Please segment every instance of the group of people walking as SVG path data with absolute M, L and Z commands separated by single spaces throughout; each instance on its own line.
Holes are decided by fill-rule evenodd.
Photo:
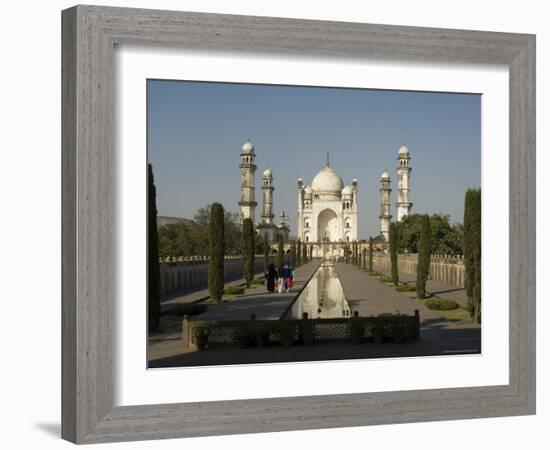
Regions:
M 272 293 L 276 290 L 280 293 L 285 292 L 289 292 L 293 284 L 294 276 L 294 269 L 287 263 L 284 264 L 283 267 L 278 270 L 272 262 L 268 268 L 267 274 L 265 274 L 267 285 L 267 290 Z

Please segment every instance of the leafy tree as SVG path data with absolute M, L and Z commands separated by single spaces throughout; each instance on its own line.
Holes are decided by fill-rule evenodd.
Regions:
M 150 332 L 158 328 L 160 321 L 160 276 L 159 253 L 159 242 L 157 226 L 156 187 L 154 183 L 154 177 L 152 165 L 148 163 L 148 189 L 147 193 L 148 207 L 148 320 Z
M 431 227 L 431 244 L 432 254 L 451 255 L 463 254 L 462 241 L 462 227 L 460 224 L 450 225 L 448 215 L 438 214 L 434 214 L 430 217 Z M 396 224 L 399 244 L 397 249 L 402 252 L 414 253 L 418 253 L 420 236 L 422 224 L 422 214 L 413 214 L 404 217 L 401 221 Z
M 399 282 L 398 264 L 397 255 L 397 249 L 398 245 L 397 238 L 397 228 L 395 223 L 391 221 L 390 225 L 389 236 L 390 243 L 389 241 L 389 246 L 391 265 L 391 276 L 393 283 L 397 286 Z
M 418 258 L 417 265 L 416 292 L 419 299 L 425 298 L 426 294 L 425 289 L 430 270 L 431 244 L 431 238 L 432 234 L 431 229 L 430 218 L 427 214 L 422 217 L 422 225 L 420 237 Z
M 374 240 L 371 235 L 371 237 L 369 239 L 369 247 L 368 264 L 368 268 L 369 272 L 373 272 L 373 254 Z
M 254 225 L 252 219 L 248 218 L 243 220 L 242 241 L 243 254 L 244 276 L 246 282 L 246 286 L 249 288 L 253 279 L 254 271 L 255 243 L 255 236 Z
M 278 273 L 281 275 L 284 264 L 284 245 L 282 236 L 279 236 L 278 243 L 277 265 L 278 269 Z
M 297 240 L 296 259 L 296 267 L 299 267 L 302 263 L 302 244 L 300 239 Z
M 219 203 L 213 203 L 210 208 L 209 229 L 209 254 L 208 277 L 208 288 L 212 299 L 215 303 L 219 303 L 222 298 L 224 286 L 224 268 L 225 246 L 224 219 L 224 207 Z
M 179 223 L 165 225 L 159 228 L 159 253 L 161 258 L 188 256 L 207 256 L 209 253 L 209 236 L 210 204 L 205 207 L 200 208 L 195 216 L 195 220 L 185 220 Z M 242 254 L 241 243 L 241 232 L 238 213 L 225 212 L 224 222 L 225 244 L 225 250 L 227 255 L 236 256 Z
M 468 189 L 465 196 L 464 221 L 464 255 L 465 277 L 465 286 L 468 299 L 468 303 L 467 307 L 471 317 L 479 323 L 481 323 L 481 191 L 478 189 Z

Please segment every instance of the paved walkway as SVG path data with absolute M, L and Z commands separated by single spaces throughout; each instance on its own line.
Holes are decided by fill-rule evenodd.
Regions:
M 264 287 L 263 292 L 252 292 L 248 294 L 241 295 L 237 298 L 217 305 L 209 305 L 208 310 L 199 316 L 201 320 L 246 320 L 250 319 L 251 314 L 255 314 L 257 319 L 279 319 L 305 286 L 320 264 L 320 260 L 314 260 L 296 269 L 294 286 L 289 293 L 273 293 L 267 292 Z
M 161 313 L 165 313 L 171 310 L 174 304 L 185 304 L 196 303 L 208 300 L 210 297 L 209 289 L 201 289 L 201 290 L 189 292 L 181 291 L 164 295 L 161 299 Z M 225 287 L 241 286 L 245 284 L 245 280 L 243 277 L 239 279 L 225 283 Z M 264 273 L 261 271 L 253 275 L 256 277 Z
M 277 345 L 270 346 L 265 348 L 253 347 L 241 350 L 234 345 L 216 345 L 203 352 L 194 352 L 184 353 L 180 350 L 164 356 L 158 356 L 149 362 L 149 368 L 223 365 L 265 363 L 319 361 L 342 360 L 374 358 L 383 358 L 437 356 L 480 353 L 480 329 L 444 329 L 435 333 L 431 330 L 422 333 L 422 340 L 405 343 L 386 342 L 382 344 L 376 344 L 368 343 L 360 345 L 355 345 L 345 341 L 316 343 L 312 346 L 297 345 L 287 348 Z
M 463 307 L 466 307 L 467 303 L 466 289 L 433 280 L 428 280 L 426 284 L 426 291 L 428 294 L 435 295 L 452 300 L 454 300 Z M 416 274 L 413 274 L 405 272 L 399 272 L 399 280 L 404 283 L 408 284 L 410 283 L 414 284 L 416 281 Z M 386 269 L 381 269 L 374 266 L 374 270 L 389 276 L 391 275 L 390 271 Z
M 366 272 L 358 269 L 353 264 L 336 263 L 335 267 L 343 287 L 345 296 L 353 311 L 358 311 L 361 316 L 377 315 L 384 313 L 394 313 L 398 311 L 403 314 L 412 315 L 417 308 L 420 314 L 421 326 L 427 325 L 442 318 L 429 309 L 391 287 L 385 285 L 377 279 Z
M 350 264 L 336 263 L 336 268 L 348 301 L 354 310 L 358 310 L 362 316 L 374 315 L 386 312 L 393 313 L 397 310 L 407 314 L 413 314 L 415 309 L 419 309 L 421 322 L 421 340 L 409 343 L 394 343 L 354 345 L 346 341 L 318 343 L 312 347 L 300 345 L 287 348 L 278 345 L 262 348 L 237 349 L 235 345 L 215 345 L 205 352 L 187 352 L 182 349 L 181 338 L 181 320 L 174 321 L 173 327 L 163 333 L 150 337 L 148 349 L 149 367 L 209 366 L 213 365 L 335 360 L 392 357 L 405 357 L 480 353 L 481 349 L 481 330 L 479 326 L 458 327 L 417 302 Z M 253 312 L 259 319 L 278 319 L 305 286 L 320 264 L 320 260 L 315 260 L 296 270 L 296 284 L 290 294 L 274 294 L 262 292 L 264 286 L 257 286 L 248 294 L 222 304 L 209 307 L 207 312 L 197 317 L 207 319 L 248 320 Z

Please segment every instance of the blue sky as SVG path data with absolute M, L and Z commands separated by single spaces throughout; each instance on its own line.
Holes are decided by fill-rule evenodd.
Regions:
M 221 202 L 227 210 L 238 212 L 240 180 L 239 163 L 242 144 L 249 136 L 255 147 L 257 168 L 256 177 L 257 200 L 256 221 L 261 219 L 261 174 L 267 166 L 273 170 L 275 215 L 285 210 L 291 221 L 291 234 L 296 232 L 297 196 L 296 181 L 301 176 L 307 184 L 325 164 L 326 152 L 330 152 L 331 165 L 348 185 L 355 176 L 359 181 L 359 239 L 379 234 L 379 180 L 382 172 L 387 169 L 392 179 L 392 205 L 396 200 L 396 158 L 399 147 L 404 143 L 409 147 L 411 158 L 411 197 L 413 212 L 450 214 L 452 222 L 462 222 L 464 192 L 469 187 L 479 187 L 481 183 L 481 100 L 480 95 L 355 89 L 213 83 L 160 80 L 148 80 L 148 159 L 153 165 L 157 190 L 157 207 L 160 215 L 192 218 L 198 208 L 215 201 Z

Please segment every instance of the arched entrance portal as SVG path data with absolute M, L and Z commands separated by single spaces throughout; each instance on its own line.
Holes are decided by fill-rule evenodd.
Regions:
M 338 242 L 340 233 L 338 220 L 337 215 L 333 210 L 327 208 L 320 213 L 317 220 L 318 226 L 318 240 L 322 241 L 328 238 L 329 241 L 334 242 Z

